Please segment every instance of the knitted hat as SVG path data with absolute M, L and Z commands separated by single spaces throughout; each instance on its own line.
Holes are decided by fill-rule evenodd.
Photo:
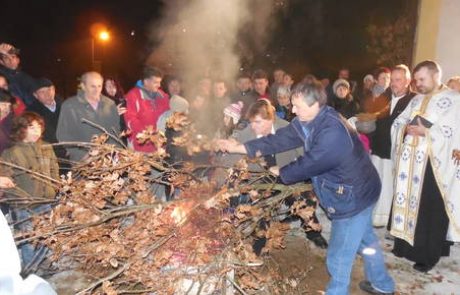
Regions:
M 232 118 L 235 125 L 237 124 L 241 117 L 242 107 L 243 109 L 244 104 L 242 101 L 238 101 L 237 103 L 232 104 L 223 109 L 224 114 Z
M 363 82 L 366 82 L 368 80 L 374 81 L 374 79 L 373 75 L 369 74 L 368 74 L 363 78 Z
M 52 81 L 46 78 L 40 78 L 35 81 L 35 82 L 32 89 L 32 92 L 36 92 L 38 90 L 42 88 L 47 87 L 53 86 L 53 85 Z
M 184 98 L 178 95 L 173 95 L 170 99 L 169 103 L 171 111 L 176 112 L 181 112 L 185 113 L 188 112 L 189 106 L 189 105 L 188 101 Z
M 338 87 L 343 86 L 349 89 L 350 89 L 350 85 L 348 81 L 344 79 L 338 79 L 334 82 L 333 86 L 333 90 L 335 94 L 336 92 Z

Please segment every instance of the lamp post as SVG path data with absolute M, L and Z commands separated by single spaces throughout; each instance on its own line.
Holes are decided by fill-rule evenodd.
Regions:
M 109 41 L 110 39 L 110 34 L 107 30 L 103 30 L 99 32 L 98 32 L 96 36 L 91 38 L 91 56 L 92 66 L 93 70 L 100 72 L 101 72 L 102 68 L 102 60 L 96 60 L 95 57 L 95 49 L 96 43 L 95 45 L 96 40 L 99 40 L 104 43 Z

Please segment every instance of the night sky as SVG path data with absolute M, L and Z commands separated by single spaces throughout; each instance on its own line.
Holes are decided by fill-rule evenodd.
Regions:
M 96 44 L 95 57 L 103 60 L 103 71 L 105 75 L 115 76 L 121 79 L 125 89 L 129 88 L 136 79 L 147 56 L 155 47 L 155 43 L 148 39 L 148 28 L 161 18 L 163 5 L 161 1 L 150 0 L 126 1 L 47 0 L 35 1 L 17 0 L 13 1 L 2 1 L 0 35 L 0 41 L 11 43 L 21 49 L 23 69 L 35 77 L 48 77 L 54 81 L 62 94 L 70 95 L 75 88 L 77 76 L 91 67 L 91 44 L 90 25 L 96 22 L 105 23 L 113 36 L 111 42 L 105 45 Z M 408 4 L 410 11 L 416 10 L 417 0 L 402 1 L 398 0 L 375 1 L 361 0 L 348 1 L 338 0 L 290 0 L 288 8 L 274 13 L 273 20 L 277 24 L 271 33 L 264 50 L 256 53 L 249 67 L 260 67 L 270 70 L 278 66 L 284 68 L 298 76 L 311 72 L 323 76 L 334 76 L 336 68 L 343 65 L 349 66 L 357 77 L 375 68 L 375 58 L 366 51 L 366 27 L 370 24 L 382 24 L 394 21 Z

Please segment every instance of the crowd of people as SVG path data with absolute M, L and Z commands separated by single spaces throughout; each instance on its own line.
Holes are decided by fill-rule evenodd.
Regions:
M 141 143 L 135 139 L 144 129 L 159 130 L 166 134 L 166 146 L 172 165 L 187 160 L 225 163 L 230 165 L 246 154 L 251 157 L 263 157 L 266 166 L 282 183 L 311 182 L 315 192 L 300 197 L 316 210 L 318 202 L 332 222 L 331 238 L 327 242 L 321 234 L 321 227 L 314 214 L 311 222 L 301 221 L 307 236 L 316 246 L 327 250 L 327 267 L 331 277 L 326 294 L 347 294 L 353 262 L 358 253 L 364 257 L 366 280 L 360 283 L 360 288 L 372 294 L 393 294 L 396 285 L 388 274 L 374 227 L 388 228 L 387 238 L 394 240 L 393 254 L 414 262 L 413 268 L 423 273 L 431 270 L 442 256 L 448 256 L 451 245 L 460 241 L 460 202 L 456 196 L 460 191 L 460 168 L 456 156 L 460 145 L 460 121 L 456 115 L 460 110 L 460 77 L 451 77 L 444 86 L 440 66 L 434 61 L 422 61 L 411 70 L 405 65 L 377 68 L 375 73 L 366 75 L 360 83 L 353 81 L 347 68 L 339 69 L 336 81 L 320 80 L 310 73 L 295 82 L 292 75 L 281 69 L 275 69 L 272 80 L 266 71 L 258 69 L 251 73 L 241 72 L 232 84 L 219 77 L 199 77 L 192 83 L 184 84 L 179 73 L 164 76 L 160 69 L 146 65 L 138 82 L 126 94 L 118 80 L 93 71 L 83 73 L 75 96 L 63 99 L 58 96 L 53 82 L 45 78 L 34 79 L 20 68 L 20 51 L 12 45 L 3 43 L 0 48 L 0 198 L 9 202 L 2 202 L 2 209 L 16 225 L 14 230 L 23 231 L 30 230 L 31 222 L 27 221 L 31 214 L 51 210 L 49 205 L 28 205 L 15 201 L 22 198 L 55 199 L 57 189 L 53 182 L 41 182 L 24 170 L 36 172 L 55 180 L 76 163 L 84 161 L 92 138 L 104 132 L 109 133 L 109 142 L 143 153 L 153 153 L 159 148 L 151 142 Z M 177 133 L 170 129 L 167 123 L 174 113 L 185 114 L 194 123 L 199 134 L 215 140 L 218 150 L 192 158 L 181 149 L 173 146 L 172 139 Z M 22 264 L 27 269 L 41 255 L 46 255 L 47 248 L 25 243 L 20 246 Z M 254 251 L 259 254 L 264 240 L 254 244 Z M 122 130 L 130 130 L 126 139 L 118 138 Z M 236 202 L 249 202 L 240 197 Z

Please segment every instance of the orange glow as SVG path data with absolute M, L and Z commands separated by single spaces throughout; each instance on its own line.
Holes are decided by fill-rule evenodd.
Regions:
M 90 32 L 91 36 L 93 39 L 105 42 L 109 41 L 111 37 L 107 25 L 102 23 L 93 23 L 90 27 Z
M 99 36 L 99 39 L 103 41 L 108 41 L 110 39 L 110 35 L 108 31 L 101 31 L 98 36 Z
M 180 224 L 184 222 L 186 219 L 186 215 L 187 215 L 186 211 L 179 206 L 176 206 L 171 214 L 171 218 L 172 217 L 176 224 Z

